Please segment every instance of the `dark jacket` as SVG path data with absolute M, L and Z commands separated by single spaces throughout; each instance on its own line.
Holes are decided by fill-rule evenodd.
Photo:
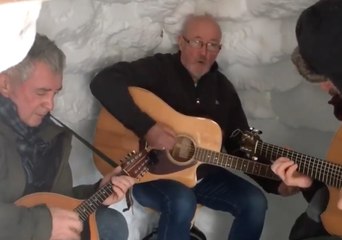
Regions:
M 23 196 L 25 190 L 26 182 L 25 172 L 22 166 L 19 154 L 16 149 L 16 138 L 14 132 L 0 121 L 0 240 L 7 240 L 13 239 L 18 240 L 26 240 L 30 239 L 39 240 L 46 240 L 50 238 L 52 226 L 52 220 L 49 209 L 44 205 L 28 208 L 15 206 L 14 202 Z M 72 187 L 72 178 L 70 166 L 68 160 L 71 148 L 71 135 L 61 128 L 55 125 L 49 125 L 49 127 L 40 132 L 40 136 L 45 140 L 51 139 L 63 135 L 62 147 L 63 151 L 61 155 L 62 156 L 57 173 L 52 186 L 51 192 L 57 193 L 82 199 L 90 197 L 95 191 L 97 186 L 95 185 Z
M 106 68 L 96 75 L 91 83 L 90 87 L 93 94 L 109 112 L 119 120 L 126 127 L 131 130 L 140 137 L 143 137 L 151 127 L 155 124 L 154 120 L 140 110 L 134 103 L 128 91 L 128 86 L 134 86 L 141 87 L 150 91 L 155 94 L 175 110 L 185 115 L 208 118 L 218 123 L 221 128 L 223 135 L 223 146 L 229 154 L 238 147 L 229 137 L 234 130 L 238 128 L 244 130 L 249 128 L 245 114 L 242 108 L 240 100 L 234 87 L 231 83 L 218 69 L 217 63 L 214 63 L 209 72 L 199 79 L 196 85 L 187 70 L 180 61 L 180 53 L 176 54 L 158 54 L 131 62 L 120 62 Z M 267 180 L 258 178 L 258 182 L 268 191 L 275 192 L 279 183 L 277 183 Z M 208 167 L 206 170 L 213 169 Z

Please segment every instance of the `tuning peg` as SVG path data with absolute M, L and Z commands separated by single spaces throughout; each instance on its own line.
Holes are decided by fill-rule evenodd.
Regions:
M 253 131 L 251 132 L 258 134 L 262 134 L 262 131 L 253 127 L 248 128 L 251 130 L 249 131 Z
M 129 158 L 135 155 L 137 153 L 135 152 L 137 151 L 133 150 L 129 152 L 128 152 L 126 156 L 126 158 Z

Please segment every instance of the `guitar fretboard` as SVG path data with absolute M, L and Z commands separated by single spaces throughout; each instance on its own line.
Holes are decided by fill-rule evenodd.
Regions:
M 103 202 L 106 199 L 113 193 L 113 186 L 112 182 L 109 182 L 103 186 L 98 190 L 89 198 L 83 201 L 79 206 L 73 210 L 78 213 L 82 221 L 86 221 L 91 214 L 96 211 L 96 210 Z M 130 176 L 134 178 L 138 179 L 143 176 L 143 175 L 148 169 L 149 158 L 147 158 L 147 155 L 151 149 L 149 147 L 145 147 L 145 149 L 137 153 L 138 154 L 129 155 L 129 159 L 127 159 L 121 164 L 122 170 L 121 174 L 124 175 Z
M 231 155 L 218 152 L 201 148 L 195 148 L 194 158 L 204 163 L 205 163 L 226 168 L 234 169 L 242 171 L 246 173 L 267 178 L 274 180 L 279 180 L 279 177 L 273 173 L 269 165 L 245 159 Z
M 82 221 L 83 221 L 87 220 L 90 215 L 91 214 L 102 204 L 104 200 L 110 196 L 113 192 L 112 185 L 112 183 L 110 182 L 108 183 L 102 187 L 94 194 L 88 199 L 82 202 L 79 206 L 74 209 L 74 211 L 78 213 Z
M 318 158 L 313 157 L 284 148 L 274 145 L 260 141 L 257 141 L 256 145 L 255 154 L 263 156 L 271 160 L 275 160 L 279 157 L 287 157 L 293 161 L 298 164 L 298 171 L 302 173 L 320 181 L 332 187 L 341 188 L 342 184 L 341 180 L 342 172 L 342 166 L 337 164 L 332 163 Z

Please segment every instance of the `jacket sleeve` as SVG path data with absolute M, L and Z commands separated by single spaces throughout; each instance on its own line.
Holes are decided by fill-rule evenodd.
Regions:
M 301 189 L 303 196 L 307 202 L 310 202 L 313 197 L 318 190 L 323 187 L 328 187 L 325 184 L 317 180 L 314 180 L 312 184 L 309 188 L 303 189 Z
M 128 88 L 130 86 L 135 86 L 151 90 L 152 91 L 160 78 L 160 74 L 158 68 L 158 62 L 152 57 L 141 59 L 131 63 L 125 62 L 120 62 L 106 68 L 97 74 L 90 84 L 91 92 L 108 111 L 127 128 L 132 130 L 138 137 L 143 137 L 146 133 L 155 123 L 155 121 L 137 107 L 129 93 Z
M 52 222 L 50 212 L 47 207 L 43 205 L 32 207 L 33 208 L 19 207 L 12 203 L 8 203 L 0 202 L 0 210 L 1 214 L 0 219 L 0 239 L 3 240 L 8 239 L 25 240 L 30 239 L 41 240 L 45 240 L 50 238 L 52 226 Z
M 0 240 L 6 240 L 10 239 L 23 240 L 31 239 L 40 240 L 45 240 L 50 238 L 52 226 L 52 222 L 50 212 L 46 206 L 42 205 L 29 208 L 17 206 L 13 201 L 11 197 L 8 193 L 8 189 L 11 185 L 9 182 L 6 158 L 8 158 L 3 142 L 0 142 Z

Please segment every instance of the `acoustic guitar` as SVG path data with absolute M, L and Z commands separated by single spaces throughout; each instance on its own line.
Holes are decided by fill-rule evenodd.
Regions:
M 223 153 L 220 153 L 222 137 L 221 129 L 217 123 L 209 119 L 189 116 L 184 115 L 174 110 L 162 100 L 152 93 L 144 89 L 136 87 L 130 87 L 129 91 L 134 101 L 139 108 L 157 122 L 164 124 L 175 131 L 177 135 L 176 143 L 172 150 L 168 151 L 154 151 L 155 155 L 158 160 L 149 168 L 149 172 L 142 177 L 140 182 L 145 182 L 160 179 L 169 179 L 178 181 L 189 187 L 195 186 L 197 182 L 197 178 L 196 174 L 197 168 L 200 164 L 208 164 L 217 166 L 228 169 L 236 169 L 250 174 L 272 179 L 280 180 L 271 170 L 269 165 Z M 139 149 L 139 138 L 103 108 L 100 112 L 97 122 L 94 141 L 94 145 L 112 159 L 119 159 L 129 151 Z M 112 168 L 110 165 L 94 155 L 95 164 L 98 170 L 103 174 L 108 173 Z
M 326 184 L 329 190 L 329 200 L 327 208 L 321 215 L 321 220 L 325 228 L 331 235 L 342 236 L 342 230 L 341 226 L 342 220 L 342 211 L 337 208 L 337 203 L 339 198 L 339 194 L 342 184 L 342 166 L 340 161 L 342 157 L 342 128 L 340 128 L 334 137 L 329 149 L 327 156 L 327 160 L 324 160 L 271 144 L 262 141 L 257 131 L 244 131 L 238 130 L 233 133 L 233 137 L 237 137 L 240 138 L 240 142 L 241 150 L 245 151 L 250 157 L 258 157 L 262 156 L 267 158 L 272 161 L 280 157 L 287 157 L 298 164 L 298 172 L 302 173 Z
M 109 182 L 96 191 L 88 200 L 80 200 L 59 194 L 46 192 L 35 193 L 27 195 L 19 199 L 14 203 L 18 206 L 29 207 L 40 205 L 46 205 L 49 207 L 55 207 L 72 210 L 79 214 L 80 219 L 83 221 L 89 220 L 90 240 L 99 240 L 99 239 L 95 216 L 95 211 L 102 203 L 106 199 L 114 192 L 112 188 L 113 184 Z M 137 182 L 148 170 L 150 160 L 147 156 L 150 150 L 147 146 L 143 151 L 136 153 L 133 152 L 127 155 L 125 160 L 123 160 L 121 164 L 122 170 L 122 174 L 136 178 Z

